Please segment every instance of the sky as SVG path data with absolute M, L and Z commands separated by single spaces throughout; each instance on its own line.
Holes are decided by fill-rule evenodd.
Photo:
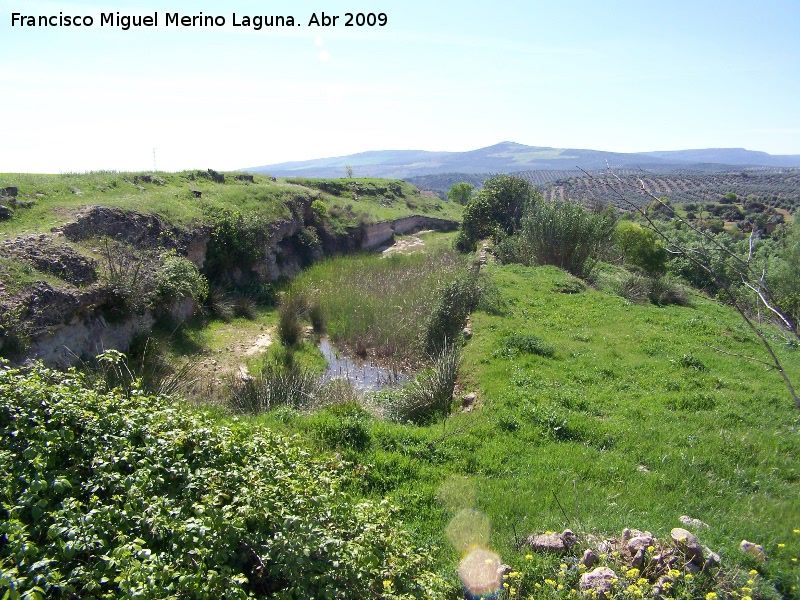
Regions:
M 101 170 L 177 170 L 193 168 L 228 170 L 378 150 L 468 151 L 508 140 L 528 145 L 626 152 L 703 148 L 740 147 L 777 154 L 800 154 L 800 0 L 752 1 L 585 1 L 315 0 L 227 1 L 143 0 L 0 0 L 0 172 L 62 173 Z M 13 13 L 28 16 L 91 16 L 92 26 L 30 26 L 11 23 Z M 126 16 L 158 15 L 159 27 L 100 26 L 103 12 Z M 176 27 L 165 23 L 167 15 L 222 17 L 225 25 Z M 246 27 L 244 17 L 293 16 L 296 26 Z M 386 25 L 345 26 L 346 13 L 385 15 Z M 333 26 L 310 24 L 313 14 L 322 22 L 322 14 L 339 17 Z

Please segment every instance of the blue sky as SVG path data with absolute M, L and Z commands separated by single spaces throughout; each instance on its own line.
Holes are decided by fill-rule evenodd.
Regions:
M 800 0 L 753 2 L 548 2 L 499 0 L 483 3 L 440 1 L 289 1 L 79 0 L 73 1 L 0 0 L 0 172 L 49 172 L 153 169 L 153 147 L 158 169 L 208 168 L 229 169 L 383 149 L 470 150 L 507 140 L 535 146 L 573 147 L 626 152 L 716 147 L 742 147 L 778 154 L 800 154 Z M 93 27 L 11 27 L 13 12 L 29 15 L 91 15 Z M 160 27 L 124 30 L 99 26 L 100 12 L 160 15 Z M 302 26 L 256 30 L 232 26 L 232 13 L 241 21 L 244 15 L 292 15 Z M 223 15 L 226 27 L 166 28 L 165 13 Z M 386 13 L 389 23 L 383 27 L 343 27 L 344 13 Z M 336 27 L 308 27 L 310 15 L 342 15 Z

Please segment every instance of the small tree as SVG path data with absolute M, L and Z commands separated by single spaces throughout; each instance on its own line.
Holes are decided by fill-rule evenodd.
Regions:
M 352 166 L 348 164 L 349 165 L 345 165 L 345 169 L 346 177 L 349 178 L 353 178 L 354 176 L 354 171 Z
M 462 217 L 462 222 L 456 242 L 457 248 L 462 251 L 475 251 L 478 240 L 499 234 L 511 234 L 518 228 L 524 208 L 540 197 L 536 194 L 535 189 L 527 180 L 516 176 L 501 174 L 486 180 L 483 188 L 467 205 Z
M 465 182 L 460 182 L 452 185 L 447 195 L 450 200 L 462 205 L 467 205 L 472 198 L 474 187 L 473 185 Z
M 623 262 L 640 268 L 650 275 L 658 275 L 664 272 L 668 255 L 662 242 L 651 229 L 644 228 L 637 224 L 629 221 L 623 221 L 616 226 L 615 241 Z

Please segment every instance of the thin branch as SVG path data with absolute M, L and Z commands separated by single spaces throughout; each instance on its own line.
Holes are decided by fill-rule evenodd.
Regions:
M 739 358 L 741 358 L 755 362 L 763 365 L 770 368 L 774 368 L 774 365 L 762 360 L 752 357 L 745 355 L 729 352 L 721 349 L 709 344 L 706 344 L 707 347 L 712 349 L 720 353 Z

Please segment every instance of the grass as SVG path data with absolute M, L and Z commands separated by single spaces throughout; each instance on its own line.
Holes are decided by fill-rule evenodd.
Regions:
M 292 285 L 293 293 L 302 295 L 323 308 L 327 331 L 337 346 L 348 348 L 356 354 L 363 355 L 369 350 L 380 356 L 417 364 L 424 362 L 421 347 L 426 321 L 438 301 L 438 289 L 466 270 L 465 262 L 451 249 L 442 249 L 431 253 L 407 255 L 395 254 L 385 257 L 364 254 L 322 261 L 297 277 Z
M 319 181 L 337 182 L 345 180 L 272 181 L 266 176 L 254 175 L 254 183 L 233 180 L 234 174 L 227 174 L 224 184 L 215 183 L 210 179 L 196 176 L 196 171 L 151 174 L 164 182 L 145 182 L 141 177 L 147 173 L 101 172 L 88 173 L 42 174 L 0 174 L 0 187 L 15 186 L 19 188 L 19 200 L 33 200 L 33 206 L 16 210 L 12 219 L 0 223 L 0 235 L 5 237 L 29 233 L 45 232 L 73 218 L 83 206 L 98 205 L 134 210 L 147 214 L 156 213 L 175 224 L 185 226 L 203 220 L 209 209 L 224 209 L 257 213 L 264 219 L 271 220 L 291 216 L 285 203 L 300 199 L 320 199 L 328 208 L 332 225 L 339 228 L 356 225 L 360 222 L 376 222 L 416 214 L 425 214 L 454 219 L 460 218 L 461 206 L 421 196 L 416 188 L 403 182 L 388 180 L 354 180 L 376 193 L 355 194 L 348 190 L 339 195 L 326 193 L 320 189 Z M 202 198 L 195 198 L 192 189 L 201 192 Z M 397 195 L 387 191 L 396 186 L 399 191 Z M 387 189 L 386 196 L 374 191 Z
M 363 472 L 357 492 L 367 497 L 386 497 L 404 508 L 402 517 L 419 544 L 438 546 L 442 572 L 452 574 L 460 553 L 447 539 L 448 526 L 457 513 L 439 499 L 454 475 L 468 482 L 468 508 L 480 511 L 492 526 L 487 543 L 506 563 L 525 573 L 526 593 L 535 593 L 534 584 L 557 578 L 559 558 L 535 555 L 530 559 L 516 541 L 533 532 L 570 527 L 579 532 L 616 535 L 625 527 L 646 529 L 665 539 L 681 515 L 689 515 L 711 525 L 699 534 L 701 542 L 720 554 L 727 570 L 758 568 L 759 577 L 783 589 L 784 597 L 797 598 L 798 568 L 793 558 L 800 558 L 800 518 L 795 501 L 800 494 L 800 418 L 777 374 L 756 363 L 723 354 L 709 347 L 760 357 L 761 349 L 730 308 L 699 297 L 689 307 L 636 305 L 610 293 L 590 289 L 574 294 L 558 293 L 572 278 L 556 267 L 487 266 L 508 306 L 503 314 L 472 313 L 473 337 L 464 349 L 459 384 L 460 393 L 477 392 L 478 408 L 423 427 L 387 423 L 368 416 L 359 417 L 358 444 L 339 450 Z M 259 425 L 304 435 L 313 448 L 328 449 L 318 420 L 343 428 L 340 417 L 325 410 L 312 417 L 286 413 L 258 418 Z M 800 355 L 773 330 L 769 333 L 788 373 L 800 374 Z M 762 544 L 771 561 L 758 566 L 738 549 L 742 538 Z M 541 356 L 532 350 L 542 347 L 555 349 L 551 356 Z M 703 596 L 713 582 L 692 592 Z

